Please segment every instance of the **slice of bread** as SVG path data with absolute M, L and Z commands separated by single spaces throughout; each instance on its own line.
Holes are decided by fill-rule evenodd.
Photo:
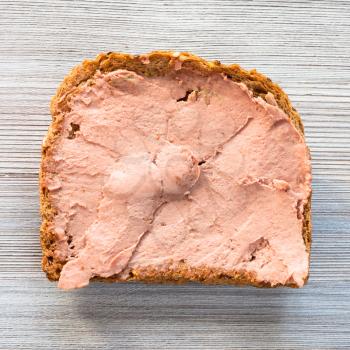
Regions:
M 79 260 L 79 269 L 66 272 L 63 288 L 80 287 L 88 283 L 68 283 L 70 277 L 80 279 L 77 271 L 90 270 L 85 280 L 121 281 L 174 282 L 195 281 L 207 283 L 246 284 L 262 287 L 290 286 L 299 287 L 307 282 L 311 240 L 311 183 L 309 154 L 303 138 L 304 131 L 300 117 L 281 88 L 268 78 L 254 70 L 248 72 L 237 65 L 224 65 L 217 61 L 209 62 L 191 54 L 157 51 L 144 55 L 131 55 L 119 53 L 100 54 L 93 60 L 88 60 L 73 69 L 59 87 L 51 103 L 52 122 L 43 144 L 40 177 L 42 267 L 50 280 L 58 280 L 67 261 L 72 265 Z M 160 180 L 163 187 L 159 199 L 152 195 L 153 210 L 148 203 L 149 197 L 141 197 L 136 204 L 143 203 L 145 228 L 139 230 L 140 222 L 134 218 L 121 216 L 118 225 L 116 208 L 130 202 L 130 198 L 121 202 L 113 197 L 116 183 L 106 190 L 111 167 L 95 182 L 104 181 L 91 200 L 91 206 L 79 203 L 77 191 L 90 192 L 91 174 L 85 178 L 83 167 L 94 165 L 90 172 L 98 172 L 106 156 L 119 164 L 121 147 L 129 147 L 128 156 L 135 153 L 140 137 L 151 145 L 147 149 L 157 149 L 152 162 L 159 168 L 161 154 L 175 150 L 159 151 L 160 143 L 168 147 L 183 146 L 188 148 L 175 151 L 182 155 L 189 150 L 193 151 L 185 160 L 194 159 L 201 172 L 188 187 L 182 189 L 182 197 L 176 197 L 165 195 L 164 178 Z M 230 169 L 236 167 L 237 157 L 232 164 L 219 160 L 227 168 L 227 174 L 211 177 L 217 170 L 213 160 L 219 154 L 226 154 L 223 148 L 229 143 L 233 155 L 240 146 L 240 152 L 249 154 L 249 148 L 260 142 L 270 152 L 269 142 L 273 142 L 277 159 L 272 158 L 264 163 L 264 158 L 254 159 L 254 166 L 238 170 L 227 180 Z M 248 144 L 231 144 L 236 135 L 247 134 L 251 129 L 252 105 L 267 123 L 272 114 L 278 117 L 268 130 L 286 130 L 272 132 L 267 144 L 259 135 Z M 200 121 L 194 127 L 187 118 L 180 119 L 177 125 L 167 123 L 167 130 L 162 132 L 155 120 L 164 113 L 171 116 L 175 109 L 173 101 L 167 103 L 165 97 L 178 102 L 182 115 L 185 107 Z M 220 187 L 221 179 L 225 187 L 233 181 L 240 190 L 234 194 L 243 198 L 241 207 L 223 204 L 233 202 L 228 189 L 207 197 L 199 192 L 210 182 L 213 193 Z M 244 110 L 233 112 L 234 133 L 225 130 L 232 120 L 216 131 L 215 123 L 220 124 L 240 104 L 234 100 L 243 95 L 251 101 L 246 114 Z M 131 114 L 136 115 L 137 126 L 141 128 L 140 134 L 127 135 L 127 141 L 122 146 L 115 144 L 128 127 L 121 118 L 128 118 Z M 105 232 L 95 223 L 101 212 L 106 213 L 104 221 L 113 216 L 113 223 L 101 223 L 119 232 Z M 127 187 L 132 175 L 140 171 L 143 160 L 134 163 L 141 166 L 132 172 L 129 166 L 123 168 L 127 174 L 120 182 Z M 198 140 L 213 138 L 218 139 L 217 132 L 221 132 L 224 142 L 205 148 Z M 230 84 L 237 93 L 232 98 L 232 106 L 223 107 L 227 97 L 225 84 Z M 305 164 L 306 175 L 298 168 L 288 168 L 287 158 L 294 164 L 294 157 Z M 107 105 L 107 97 L 120 104 L 118 115 L 108 114 L 113 106 Z M 148 97 L 140 101 L 146 112 L 143 116 L 134 104 L 138 96 Z M 177 223 L 192 220 L 202 220 L 203 224 L 189 224 L 181 231 Z M 180 171 L 184 163 L 170 168 L 167 159 L 164 170 L 173 172 Z M 291 222 L 291 231 L 279 232 L 282 221 Z M 304 197 L 286 179 L 290 176 L 299 188 L 305 188 Z M 127 220 L 128 230 L 120 237 L 119 231 L 122 220 Z M 206 206 L 198 217 L 199 206 L 190 206 L 200 199 Z M 254 176 L 255 167 L 265 168 L 265 176 Z M 186 209 L 165 208 L 182 202 L 186 202 Z M 78 234 L 79 229 L 90 216 L 94 218 L 86 228 Z M 254 215 L 257 207 L 255 203 L 261 203 L 261 220 Z M 218 213 L 211 223 L 206 221 L 217 206 Z M 183 211 L 175 226 L 172 218 L 178 210 Z M 89 141 L 89 146 L 77 151 L 82 139 Z M 186 253 L 183 257 L 175 245 L 182 244 Z M 148 85 L 149 94 L 134 91 Z M 148 186 L 146 174 L 138 187 Z M 103 243 L 103 250 L 98 250 L 99 245 L 106 236 L 110 241 Z M 190 133 L 186 139 L 181 137 L 191 124 Z M 293 204 L 293 208 L 283 209 L 286 200 Z M 256 136 L 252 135 L 241 137 L 244 143 Z M 111 205 L 108 210 L 102 203 L 101 196 Z M 108 260 L 108 265 L 98 270 L 97 265 Z M 85 206 L 85 210 L 72 210 L 73 206 Z M 171 231 L 167 236 L 161 226 L 165 226 Z M 196 81 L 196 86 L 189 88 L 190 80 Z M 211 115 L 208 109 L 220 105 Z M 197 140 L 195 133 L 198 128 L 202 133 Z M 91 107 L 91 98 L 99 100 Z M 135 79 L 142 81 L 140 86 L 134 84 Z M 83 254 L 88 267 L 83 264 L 81 258 Z M 299 267 L 304 272 L 296 277 Z M 173 243 L 181 235 L 181 243 Z M 158 216 L 170 223 L 160 222 Z M 125 262 L 117 268 L 121 258 Z M 148 110 L 155 111 L 149 118 Z M 284 259 L 295 248 L 294 254 Z M 244 243 L 240 247 L 238 236 Z M 111 256 L 102 255 L 108 250 Z M 108 127 L 101 120 L 108 120 Z M 227 242 L 234 242 L 229 249 Z M 61 188 L 70 188 L 70 192 L 65 191 Z M 220 197 L 218 204 L 213 200 Z M 206 120 L 200 112 L 206 113 Z M 200 104 L 202 109 L 194 108 Z M 151 190 L 147 187 L 147 196 Z M 221 91 L 226 97 L 221 98 Z M 275 277 L 278 272 L 282 277 Z

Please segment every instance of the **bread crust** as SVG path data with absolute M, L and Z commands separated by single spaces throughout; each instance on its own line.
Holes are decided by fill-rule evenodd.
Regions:
M 148 77 L 163 75 L 173 71 L 177 60 L 181 60 L 183 68 L 194 70 L 203 75 L 209 75 L 213 73 L 223 73 L 236 82 L 242 82 L 253 92 L 254 96 L 259 96 L 264 99 L 268 91 L 273 95 L 278 105 L 288 116 L 301 135 L 304 135 L 304 128 L 299 114 L 292 106 L 288 97 L 278 85 L 274 83 L 267 77 L 255 70 L 248 71 L 243 69 L 238 64 L 226 65 L 222 64 L 218 61 L 208 61 L 189 53 L 176 53 L 169 51 L 155 51 L 144 55 L 133 55 L 113 52 L 100 54 L 93 60 L 86 60 L 74 68 L 63 80 L 52 99 L 50 107 L 52 119 L 48 132 L 42 146 L 42 159 L 39 176 L 40 188 L 40 208 L 42 220 L 40 231 L 41 244 L 43 253 L 42 262 L 42 268 L 50 280 L 58 280 L 65 261 L 59 260 L 54 253 L 56 245 L 56 236 L 52 229 L 52 224 L 56 211 L 50 199 L 50 193 L 45 185 L 46 171 L 45 173 L 46 163 L 51 157 L 54 147 L 55 141 L 61 133 L 64 114 L 69 111 L 68 102 L 71 97 L 78 92 L 81 83 L 93 78 L 96 71 L 109 72 L 119 69 L 127 69 Z M 189 281 L 217 284 L 247 284 L 259 287 L 272 287 L 269 283 L 258 282 L 253 274 L 234 271 L 223 271 L 219 269 L 201 268 L 192 268 L 182 263 L 175 268 L 170 268 L 161 271 L 153 268 L 148 268 L 141 270 L 132 270 L 127 280 L 162 283 L 167 282 L 179 283 Z M 304 215 L 302 236 L 310 257 L 311 239 L 311 194 L 304 208 Z M 110 281 L 121 281 L 117 275 L 106 278 L 94 278 L 95 280 Z M 283 286 L 297 287 L 294 283 L 288 282 Z

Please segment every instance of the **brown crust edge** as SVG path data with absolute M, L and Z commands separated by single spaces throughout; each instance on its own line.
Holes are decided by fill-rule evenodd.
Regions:
M 173 70 L 176 60 L 182 61 L 182 67 L 195 70 L 204 75 L 208 75 L 214 72 L 225 73 L 232 80 L 245 83 L 255 96 L 259 96 L 265 99 L 265 95 L 269 92 L 273 94 L 278 105 L 290 118 L 292 122 L 299 132 L 304 136 L 304 129 L 300 116 L 292 106 L 288 97 L 278 85 L 274 83 L 267 77 L 255 70 L 247 71 L 236 64 L 230 65 L 225 65 L 217 61 L 210 62 L 189 53 L 176 53 L 169 51 L 156 51 L 143 55 L 133 55 L 113 52 L 100 54 L 93 60 L 86 60 L 74 68 L 64 79 L 51 101 L 51 108 L 52 121 L 42 147 L 42 158 L 39 176 L 40 190 L 40 209 L 42 220 L 40 231 L 41 244 L 43 253 L 42 262 L 42 268 L 50 280 L 58 280 L 62 268 L 65 263 L 54 256 L 56 235 L 50 228 L 55 212 L 50 201 L 50 194 L 45 185 L 45 163 L 50 158 L 55 140 L 60 134 L 62 121 L 65 113 L 69 110 L 67 103 L 70 98 L 76 91 L 81 83 L 92 78 L 96 71 L 109 72 L 121 68 L 131 70 L 146 76 L 153 76 L 164 75 Z M 160 283 L 167 282 L 180 283 L 189 281 L 213 284 L 246 284 L 261 287 L 271 287 L 270 283 L 264 283 L 257 281 L 254 275 L 237 271 L 229 271 L 213 270 L 209 268 L 195 269 L 191 268 L 184 263 L 161 271 L 151 268 L 140 271 L 133 270 L 128 280 Z M 311 240 L 311 194 L 304 208 L 303 233 L 302 234 L 310 258 Z M 121 281 L 116 275 L 108 278 L 96 278 L 94 279 L 108 282 Z M 287 283 L 283 286 L 298 287 L 293 283 Z M 141 63 L 145 60 L 149 60 L 148 64 Z

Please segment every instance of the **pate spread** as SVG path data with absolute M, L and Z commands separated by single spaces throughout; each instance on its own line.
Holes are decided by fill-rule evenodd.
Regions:
M 308 273 L 308 254 L 302 237 L 303 211 L 311 190 L 311 178 L 309 154 L 303 138 L 292 124 L 288 117 L 277 105 L 272 94 L 266 95 L 266 101 L 254 97 L 244 84 L 236 83 L 216 72 L 207 77 L 180 68 L 168 75 L 159 77 L 144 77 L 128 70 L 117 70 L 107 74 L 96 73 L 93 83 L 84 83 L 69 101 L 70 111 L 66 113 L 61 125 L 62 131 L 56 140 L 52 155 L 45 166 L 46 183 L 52 203 L 57 212 L 52 223 L 57 239 L 55 254 L 61 261 L 66 261 L 59 279 L 59 287 L 68 289 L 86 286 L 92 277 L 108 277 L 118 275 L 119 279 L 128 279 L 130 271 L 150 268 L 165 271 L 185 262 L 190 268 L 209 268 L 213 270 L 245 272 L 253 274 L 257 281 L 267 282 L 272 285 L 290 283 L 302 286 Z

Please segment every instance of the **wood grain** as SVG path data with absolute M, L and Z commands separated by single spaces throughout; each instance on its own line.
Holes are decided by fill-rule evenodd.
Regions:
M 350 349 L 350 1 L 203 1 L 145 1 L 141 0 L 119 1 L 106 0 L 76 1 L 16 1 L 0 0 L 0 291 L 0 349 L 9 349 L 306 349 Z M 48 106 L 57 86 L 67 72 L 84 58 L 91 58 L 101 51 L 147 52 L 154 49 L 168 49 L 189 51 L 209 59 L 219 59 L 226 63 L 239 63 L 246 68 L 256 68 L 269 76 L 284 88 L 303 118 L 313 160 L 313 243 L 310 282 L 305 288 L 298 290 L 283 289 L 267 290 L 221 286 L 119 284 L 115 285 L 94 284 L 85 289 L 67 293 L 58 290 L 54 284 L 48 282 L 40 269 L 39 224 L 37 182 L 41 143 L 50 121 Z

